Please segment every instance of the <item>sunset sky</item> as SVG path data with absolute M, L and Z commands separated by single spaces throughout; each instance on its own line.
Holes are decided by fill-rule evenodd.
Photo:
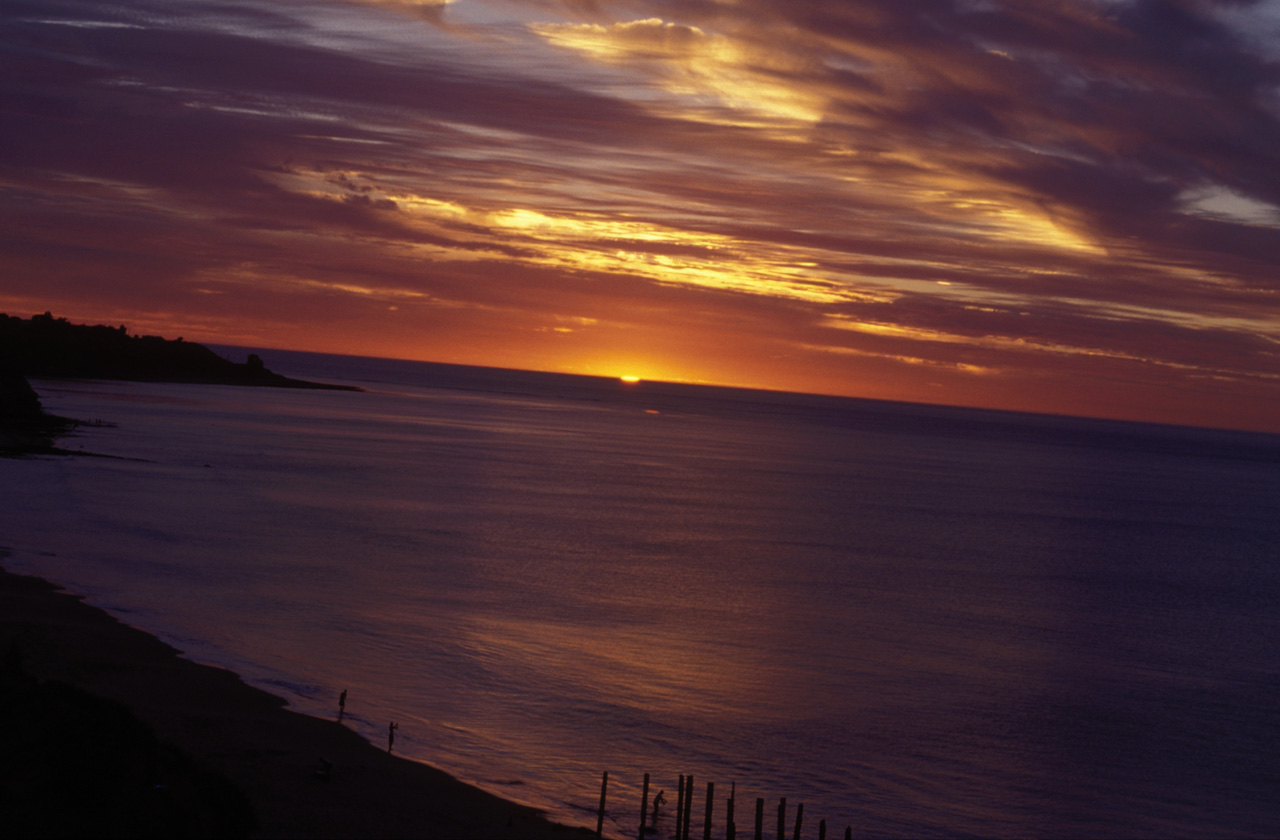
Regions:
M 1165 0 L 523 0 L 3 0 L 0 20 L 0 311 L 25 316 L 40 312 L 189 340 L 1280 431 L 1280 2 Z

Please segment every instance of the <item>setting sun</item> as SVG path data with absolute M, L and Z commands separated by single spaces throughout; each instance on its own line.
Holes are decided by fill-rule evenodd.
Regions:
M 632 375 L 626 375 L 619 377 L 621 382 L 628 383 L 637 383 L 640 381 L 640 377 Z

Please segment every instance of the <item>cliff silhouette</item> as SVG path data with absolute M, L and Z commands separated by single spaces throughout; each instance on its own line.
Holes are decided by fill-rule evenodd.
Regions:
M 0 314 L 0 455 L 68 454 L 54 446 L 53 441 L 82 423 L 46 413 L 27 379 L 103 379 L 359 391 L 359 388 L 292 379 L 269 371 L 255 353 L 244 364 L 234 363 L 202 345 L 178 339 L 168 340 L 154 336 L 130 336 L 125 327 L 76 325 L 47 313 L 27 319 Z
M 75 324 L 46 312 L 28 319 L 0 314 L 0 365 L 27 378 L 46 379 L 106 379 L 360 391 L 353 386 L 341 386 L 293 379 L 271 372 L 257 355 L 251 354 L 245 363 L 235 363 L 197 343 L 151 336 L 131 336 L 125 327 L 94 326 Z

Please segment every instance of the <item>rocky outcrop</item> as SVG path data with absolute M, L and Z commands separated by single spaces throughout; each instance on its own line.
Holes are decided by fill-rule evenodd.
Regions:
M 39 398 L 26 379 L 11 368 L 0 367 L 0 426 L 7 426 L 27 424 L 40 420 L 44 414 Z
M 53 446 L 53 439 L 74 426 L 75 422 L 45 413 L 36 393 L 24 377 L 11 367 L 0 364 L 0 455 L 8 455 L 58 452 Z

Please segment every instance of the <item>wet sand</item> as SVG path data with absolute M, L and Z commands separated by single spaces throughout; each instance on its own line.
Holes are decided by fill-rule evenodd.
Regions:
M 256 817 L 249 836 L 313 838 L 575 838 L 594 834 L 552 824 L 535 812 L 460 782 L 442 771 L 388 754 L 339 723 L 289 711 L 280 699 L 248 685 L 231 672 L 185 660 L 173 648 L 40 579 L 0 571 L 0 656 L 4 656 L 3 698 L 12 705 L 12 698 L 70 685 L 124 706 L 161 742 L 177 747 L 193 765 L 213 771 L 240 790 Z M 83 727 L 88 716 L 73 704 L 52 720 L 38 720 L 51 702 L 38 698 L 36 713 L 6 714 L 0 724 L 0 744 L 26 743 L 32 751 L 51 744 L 62 750 L 91 752 L 95 740 L 122 737 L 120 732 Z M 16 769 L 12 750 L 7 777 L 0 777 L 0 800 L 18 784 L 32 784 L 42 760 Z M 68 809 L 92 800 L 84 791 L 64 790 L 59 799 Z M 82 732 L 68 746 L 55 737 L 63 730 Z M 333 765 L 326 780 L 316 774 L 321 758 Z M 111 778 L 112 766 L 103 766 L 100 779 Z M 75 784 L 92 788 L 93 775 Z M 63 767 L 66 755 L 49 759 Z

